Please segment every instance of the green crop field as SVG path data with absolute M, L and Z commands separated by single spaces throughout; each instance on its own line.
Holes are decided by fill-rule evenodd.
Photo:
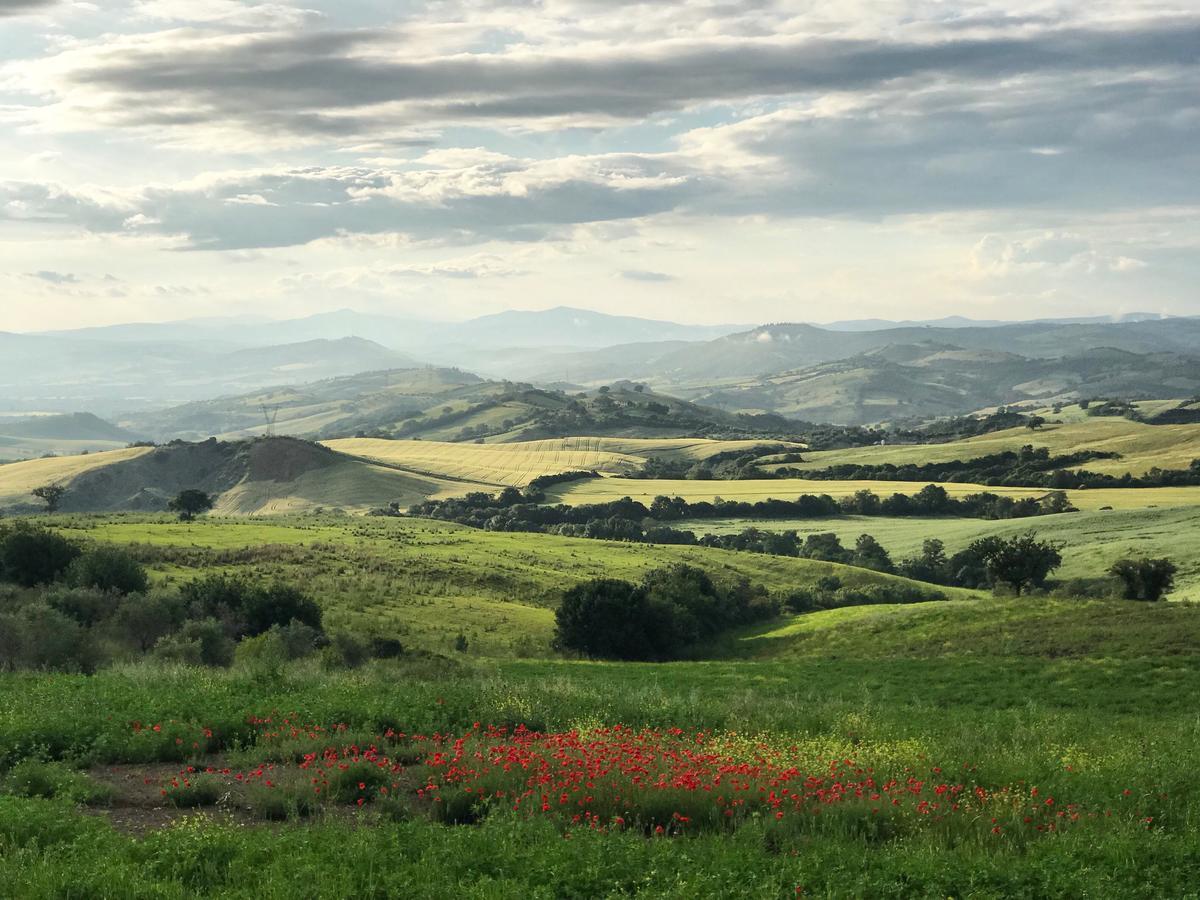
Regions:
M 1119 475 L 1128 472 L 1139 476 L 1153 467 L 1168 469 L 1187 469 L 1193 459 L 1200 458 L 1200 425 L 1149 425 L 1117 417 L 1067 417 L 1065 424 L 1054 424 L 1052 413 L 1046 413 L 1052 418 L 1050 423 L 1035 431 L 1024 428 L 1009 429 L 959 441 L 937 444 L 877 446 L 805 453 L 805 462 L 787 465 L 802 469 L 819 469 L 838 464 L 918 464 L 970 459 L 1008 450 L 1017 450 L 1028 444 L 1047 448 L 1055 455 L 1089 450 L 1119 453 L 1120 459 L 1095 460 L 1079 466 L 1090 471 Z

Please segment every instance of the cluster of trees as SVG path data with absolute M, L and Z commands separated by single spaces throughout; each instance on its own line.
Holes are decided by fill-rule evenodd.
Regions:
M 537 489 L 525 492 L 510 487 L 496 495 L 476 491 L 459 498 L 426 501 L 410 508 L 411 515 L 456 522 L 491 531 L 548 532 L 572 536 L 660 543 L 697 543 L 696 534 L 662 524 L 687 519 L 742 518 L 764 519 L 833 517 L 847 515 L 903 517 L 914 516 L 952 516 L 997 519 L 1021 518 L 1072 510 L 1063 492 L 1053 492 L 1044 497 L 1016 499 L 984 492 L 953 499 L 940 485 L 927 485 L 914 495 L 896 494 L 885 498 L 865 489 L 837 500 L 829 495 L 802 495 L 794 500 L 772 499 L 754 502 L 720 500 L 690 502 L 682 498 L 658 496 L 649 507 L 628 497 L 602 504 L 566 505 L 541 505 L 544 495 Z
M 1051 457 L 1048 449 L 1026 445 L 1019 451 L 1006 451 L 973 459 L 923 464 L 841 464 L 822 469 L 793 473 L 813 480 L 859 480 L 969 482 L 997 486 L 1020 486 L 1048 488 L 1057 490 L 1108 487 L 1150 487 L 1200 485 L 1200 459 L 1194 460 L 1187 470 L 1166 470 L 1155 467 L 1142 476 L 1104 474 L 1069 468 L 1094 460 L 1119 458 L 1119 454 L 1110 452 L 1084 451 Z
M 368 641 L 349 634 L 324 632 L 320 607 L 300 591 L 288 585 L 258 583 L 216 574 L 187 584 L 177 591 L 153 589 L 143 565 L 127 551 L 103 545 L 85 548 L 52 531 L 23 524 L 0 531 L 0 670 L 39 669 L 90 671 L 119 659 L 148 654 L 162 659 L 200 665 L 227 666 L 237 658 L 283 661 L 320 653 L 328 665 L 357 665 L 371 656 L 398 655 L 403 648 L 389 640 Z
M 760 462 L 763 457 L 783 452 L 786 448 L 779 445 L 761 445 L 751 448 L 717 453 L 703 460 L 673 459 L 662 457 L 651 457 L 641 469 L 628 476 L 640 479 L 734 480 L 769 479 L 783 476 L 760 468 Z
M 681 658 L 697 646 L 730 629 L 777 616 L 781 607 L 760 587 L 753 587 L 744 579 L 728 585 L 718 585 L 702 570 L 684 564 L 649 572 L 640 584 L 609 578 L 590 580 L 567 590 L 556 613 L 555 649 L 601 659 L 657 661 Z

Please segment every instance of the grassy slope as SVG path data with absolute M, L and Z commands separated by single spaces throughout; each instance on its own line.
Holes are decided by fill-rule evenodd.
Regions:
M 717 497 L 751 502 L 773 498 L 792 498 L 804 494 L 828 494 L 834 497 L 847 496 L 866 488 L 884 497 L 895 493 L 914 494 L 924 487 L 925 482 L 834 481 L 796 479 L 721 481 L 630 479 L 613 477 L 566 484 L 547 493 L 552 500 L 574 505 L 612 501 L 627 496 L 648 503 L 658 495 L 679 496 L 691 501 L 712 500 Z M 1137 509 L 1200 504 L 1200 487 L 1177 488 L 1099 489 L 1067 492 L 1071 500 L 1080 509 L 1098 509 L 1106 505 L 1119 509 Z M 985 491 L 1014 497 L 1043 496 L 1046 489 L 993 487 L 960 483 L 946 483 L 942 485 L 954 497 Z
M 835 571 L 848 586 L 893 579 L 869 571 L 811 561 L 699 548 L 607 542 L 534 534 L 495 533 L 421 520 L 315 520 L 241 522 L 215 519 L 186 524 L 150 519 L 73 517 L 60 520 L 67 533 L 92 540 L 140 546 L 158 581 L 192 579 L 206 570 L 228 570 L 297 584 L 321 602 L 334 624 L 353 622 L 384 633 L 398 634 L 407 645 L 446 649 L 460 629 L 466 633 L 475 652 L 500 656 L 519 651 L 544 655 L 553 625 L 553 608 L 565 588 L 584 579 L 605 576 L 635 580 L 651 569 L 681 561 L 702 567 L 718 579 L 745 577 L 780 594 Z M 946 590 L 949 595 L 968 598 L 972 592 Z
M 988 534 L 1009 535 L 1031 530 L 1043 538 L 1062 542 L 1064 564 L 1055 577 L 1066 578 L 1096 577 L 1121 557 L 1168 556 L 1180 567 L 1174 599 L 1200 600 L 1200 559 L 1195 550 L 1200 533 L 1200 506 L 1155 509 L 1099 510 L 1021 520 L 995 521 L 949 518 L 904 518 L 854 517 L 820 520 L 693 520 L 676 525 L 700 533 L 737 533 L 751 525 L 774 531 L 794 529 L 801 533 L 834 532 L 849 546 L 862 532 L 875 536 L 898 559 L 918 552 L 925 538 L 941 538 L 952 554 L 973 540 Z
M 32 502 L 29 491 L 37 487 L 51 483 L 69 484 L 70 480 L 84 472 L 136 458 L 149 452 L 149 448 L 131 448 L 84 455 L 31 460 L 0 466 L 0 506 Z
M 841 463 L 882 464 L 925 463 L 969 459 L 1007 450 L 1016 450 L 1027 444 L 1049 448 L 1055 455 L 1087 450 L 1119 452 L 1121 459 L 1091 461 L 1082 466 L 1089 470 L 1120 475 L 1127 471 L 1140 475 L 1152 467 L 1186 469 L 1193 459 L 1200 457 L 1200 425 L 1147 425 L 1120 418 L 1106 417 L 1080 418 L 1076 421 L 1047 425 L 1035 432 L 1025 428 L 1010 429 L 960 441 L 942 444 L 879 446 L 807 453 L 804 463 L 790 465 L 797 468 L 822 468 Z

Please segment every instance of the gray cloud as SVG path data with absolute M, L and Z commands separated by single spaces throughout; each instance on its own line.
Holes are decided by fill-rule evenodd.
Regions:
M 0 18 L 26 13 L 56 4 L 59 0 L 0 0 Z
M 182 125 L 225 122 L 252 131 L 320 136 L 369 132 L 382 127 L 456 121 L 529 120 L 565 117 L 629 120 L 709 101 L 737 101 L 752 97 L 872 89 L 911 78 L 986 81 L 1033 74 L 1195 66 L 1200 38 L 1200 17 L 1111 28 L 1049 28 L 979 38 L 947 29 L 938 40 L 894 41 L 817 38 L 782 40 L 731 39 L 650 44 L 568 55 L 521 53 L 467 54 L 414 58 L 419 50 L 393 29 L 282 33 L 215 40 L 170 32 L 160 39 L 65 57 L 70 68 L 62 90 L 96 94 L 100 114 L 126 125 Z
M 75 284 L 81 283 L 79 277 L 72 273 L 64 273 L 47 270 L 42 270 L 28 273 L 29 278 L 30 277 L 56 285 Z
M 625 279 L 634 281 L 658 283 L 674 281 L 675 277 L 668 274 L 654 271 L 640 270 L 625 270 L 620 273 L 621 277 Z

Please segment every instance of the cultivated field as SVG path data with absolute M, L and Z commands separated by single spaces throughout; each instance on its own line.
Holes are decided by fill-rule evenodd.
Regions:
M 1078 468 L 1117 475 L 1129 472 L 1139 476 L 1154 467 L 1169 469 L 1187 469 L 1193 459 L 1200 458 L 1200 425 L 1148 425 L 1116 417 L 1077 418 L 1061 426 L 1052 422 L 1035 431 L 1024 428 L 1010 429 L 960 441 L 938 444 L 877 446 L 805 453 L 805 463 L 790 463 L 788 467 L 818 469 L 840 464 L 919 464 L 971 459 L 1007 450 L 1018 450 L 1026 444 L 1047 448 L 1055 455 L 1090 450 L 1120 453 L 1122 458 L 1089 461 Z
M 657 496 L 678 496 L 690 501 L 712 500 L 716 498 L 752 502 L 774 498 L 789 499 L 805 494 L 844 497 L 866 488 L 881 496 L 918 493 L 928 482 L 844 481 L 785 479 L 699 481 L 687 480 L 633 479 L 613 477 L 568 483 L 554 488 L 547 493 L 550 500 L 574 505 L 607 502 L 627 496 L 648 504 Z M 1066 492 L 1074 505 L 1081 509 L 1096 510 L 1106 507 L 1117 509 L 1141 509 L 1200 505 L 1200 487 L 1178 487 L 1174 488 L 1087 489 Z M 942 483 L 948 494 L 956 498 L 984 491 L 1016 498 L 1045 496 L 1049 491 L 1041 488 L 995 487 L 965 483 Z
M 0 507 L 12 504 L 31 502 L 30 491 L 40 486 L 53 483 L 69 484 L 72 479 L 83 473 L 124 461 L 134 459 L 152 451 L 148 448 L 129 448 L 98 453 L 30 460 L 0 465 Z
M 588 439 L 546 440 L 507 444 L 452 443 L 420 440 L 343 439 L 324 442 L 325 446 L 344 454 L 380 462 L 414 472 L 490 486 L 524 486 L 538 476 L 586 469 L 614 473 L 636 470 L 644 463 L 642 458 L 597 447 L 588 447 Z

